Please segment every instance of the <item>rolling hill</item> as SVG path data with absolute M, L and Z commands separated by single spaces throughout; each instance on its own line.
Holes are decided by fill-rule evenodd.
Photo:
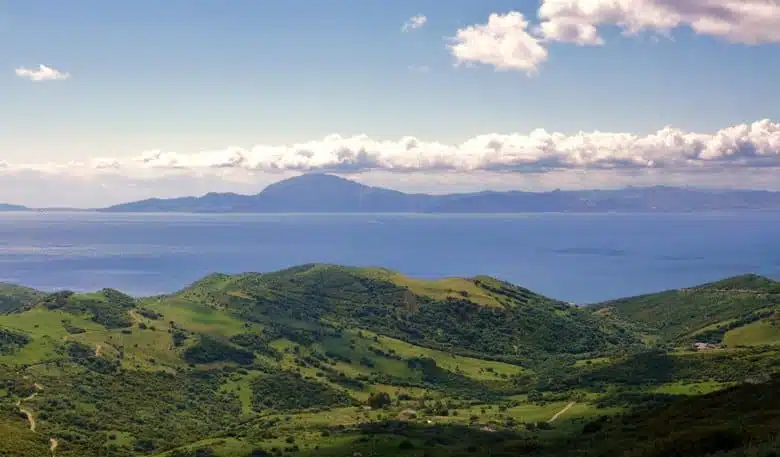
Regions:
M 45 295 L 44 293 L 31 288 L 17 285 L 0 283 L 0 313 L 16 311 L 34 304 L 42 299 Z
M 780 282 L 752 274 L 730 278 L 696 287 L 620 299 L 595 305 L 594 309 L 603 314 L 611 314 L 622 320 L 642 325 L 650 333 L 657 335 L 664 341 L 677 342 L 690 342 L 694 340 L 703 342 L 720 343 L 728 332 L 774 317 L 775 313 L 780 310 Z
M 601 451 L 605 432 L 638 449 L 651 449 L 619 424 L 647 421 L 682 402 L 703 410 L 731 395 L 685 399 L 747 383 L 743 389 L 762 388 L 780 364 L 780 352 L 765 344 L 700 352 L 667 350 L 652 341 L 684 341 L 694 331 L 748 313 L 774 308 L 775 281 L 748 275 L 673 293 L 664 293 L 588 308 L 576 307 L 487 276 L 422 280 L 384 269 L 310 264 L 270 273 L 212 274 L 170 295 L 136 298 L 108 288 L 91 293 L 58 292 L 45 294 L 20 287 L 3 287 L 9 305 L 0 319 L 0 455 L 50 455 L 53 444 L 57 456 L 155 456 L 159 457 L 303 455 L 435 455 L 586 455 Z M 697 309 L 713 297 L 728 297 L 703 321 L 686 311 L 668 314 L 657 312 L 671 299 L 682 308 Z M 777 419 L 769 409 L 739 433 L 768 444 L 774 438 L 763 431 Z M 689 420 L 692 430 L 704 427 L 697 415 Z M 641 306 L 656 307 L 656 312 L 642 313 Z M 734 449 L 732 440 L 717 451 Z M 720 430 L 733 428 L 725 419 Z M 711 448 L 691 455 L 706 456 Z M 748 328 L 759 320 L 730 330 Z M 775 337 L 764 331 L 763 341 Z

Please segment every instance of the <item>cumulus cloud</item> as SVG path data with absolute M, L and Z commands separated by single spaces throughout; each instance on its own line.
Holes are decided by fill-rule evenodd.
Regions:
M 33 69 L 22 67 L 16 69 L 15 72 L 17 76 L 33 81 L 38 82 L 57 80 L 64 80 L 70 77 L 69 73 L 63 72 L 51 67 L 41 64 L 37 69 Z
M 645 31 L 668 37 L 675 29 L 687 28 L 698 34 L 717 38 L 733 43 L 752 45 L 767 43 L 780 43 L 780 3 L 773 0 L 542 0 L 537 13 L 537 24 L 532 24 L 519 12 L 490 15 L 487 23 L 471 25 L 458 30 L 449 49 L 457 63 L 480 63 L 504 70 L 518 70 L 533 74 L 548 57 L 549 42 L 561 42 L 582 45 L 603 45 L 605 41 L 599 30 L 605 26 L 613 26 L 621 30 L 624 36 L 633 36 Z
M 422 28 L 426 24 L 428 19 L 425 15 L 417 15 L 412 17 L 402 25 L 402 31 L 406 32 L 408 31 Z
M 780 3 L 769 0 L 543 0 L 538 13 L 541 33 L 546 39 L 588 45 L 595 45 L 604 43 L 596 28 L 606 25 L 617 26 L 627 35 L 634 35 L 643 31 L 650 31 L 668 35 L 675 28 L 688 27 L 698 34 L 721 38 L 731 42 L 745 44 L 780 43 Z
M 232 147 L 192 152 L 155 150 L 122 157 L 97 157 L 80 161 L 41 163 L 16 163 L 0 160 L 0 193 L 3 201 L 38 206 L 98 206 L 145 198 L 199 195 L 212 191 L 223 192 L 256 193 L 272 182 L 309 171 L 324 171 L 344 175 L 368 184 L 405 190 L 436 193 L 493 189 L 548 190 L 552 189 L 601 188 L 658 184 L 761 188 L 780 190 L 780 122 L 762 121 L 731 126 L 714 132 L 689 132 L 675 127 L 666 127 L 646 135 L 594 131 L 567 134 L 537 129 L 527 133 L 489 134 L 479 135 L 456 144 L 424 140 L 410 136 L 394 140 L 381 140 L 363 135 L 353 136 L 331 135 L 320 140 L 286 145 L 259 145 L 249 148 Z
M 458 64 L 472 64 L 476 63 L 490 65 L 501 70 L 521 70 L 531 74 L 537 70 L 537 66 L 548 58 L 548 53 L 539 38 L 529 32 L 529 23 L 521 12 L 511 12 L 506 14 L 491 14 L 486 24 L 472 25 L 458 30 L 450 45 L 450 52 L 455 57 Z
M 780 123 L 765 119 L 754 123 L 731 126 L 712 133 L 687 132 L 675 127 L 666 127 L 648 135 L 602 132 L 582 132 L 567 134 L 537 129 L 528 133 L 490 134 L 479 135 L 457 144 L 423 140 L 410 136 L 394 140 L 382 140 L 363 135 L 354 136 L 330 135 L 321 140 L 287 145 L 257 145 L 251 148 L 229 147 L 222 149 L 193 152 L 147 151 L 131 157 L 113 157 L 97 158 L 84 162 L 30 165 L 6 164 L 5 170 L 23 169 L 65 174 L 110 172 L 134 176 L 164 172 L 191 171 L 205 173 L 227 173 L 237 170 L 266 173 L 320 171 L 359 173 L 378 170 L 392 172 L 476 172 L 544 173 L 559 170 L 659 170 L 708 172 L 732 168 L 780 168 Z

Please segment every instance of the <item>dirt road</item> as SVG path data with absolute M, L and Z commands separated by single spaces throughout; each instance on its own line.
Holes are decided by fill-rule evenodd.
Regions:
M 576 404 L 576 402 L 570 402 L 569 404 L 565 406 L 565 407 L 550 418 L 548 422 L 551 423 L 555 421 L 557 419 L 563 414 Z

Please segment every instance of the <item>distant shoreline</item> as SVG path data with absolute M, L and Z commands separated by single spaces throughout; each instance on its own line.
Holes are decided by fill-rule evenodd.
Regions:
M 286 212 L 272 212 L 256 211 L 252 212 L 230 211 L 118 211 L 98 209 L 42 209 L 30 208 L 22 210 L 0 210 L 0 215 L 7 214 L 39 214 L 54 213 L 65 214 L 69 213 L 78 214 L 143 215 L 252 215 L 287 216 L 305 215 L 316 216 L 369 216 L 373 215 L 382 216 L 495 216 L 548 215 L 579 215 L 598 216 L 621 215 L 733 215 L 752 213 L 764 213 L 771 214 L 780 213 L 780 208 L 754 209 L 727 209 L 676 211 L 554 211 L 481 212 L 386 212 L 378 211 L 326 212 L 308 211 Z
M 767 190 L 717 189 L 661 186 L 571 190 L 533 191 L 485 191 L 443 194 L 408 193 L 386 188 L 368 186 L 342 177 L 326 174 L 305 174 L 271 184 L 257 194 L 218 193 L 212 192 L 203 195 L 168 198 L 151 198 L 121 203 L 105 207 L 84 208 L 49 206 L 34 208 L 24 205 L 0 204 L 0 211 L 136 213 L 252 214 L 321 213 L 326 214 L 349 213 L 374 214 L 480 214 L 591 213 L 683 213 L 725 211 L 780 211 L 780 192 Z

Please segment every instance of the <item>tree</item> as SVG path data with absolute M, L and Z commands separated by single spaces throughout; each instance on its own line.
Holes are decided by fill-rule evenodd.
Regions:
M 375 392 L 370 395 L 368 399 L 367 404 L 374 409 L 379 409 L 391 405 L 392 401 L 390 395 L 386 392 Z

